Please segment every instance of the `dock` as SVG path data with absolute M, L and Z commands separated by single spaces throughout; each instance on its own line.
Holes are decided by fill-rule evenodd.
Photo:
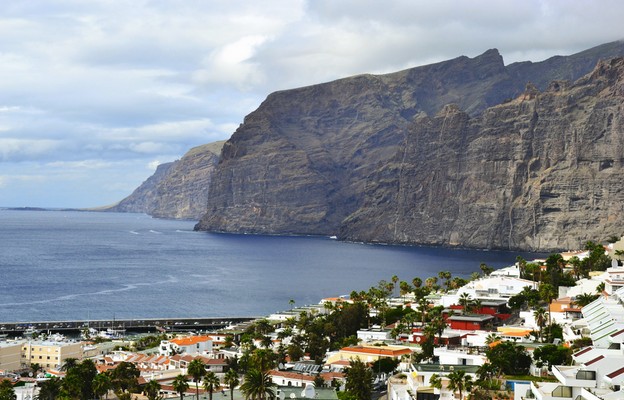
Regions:
M 124 330 L 129 333 L 163 332 L 172 331 L 196 331 L 203 330 L 214 331 L 250 322 L 259 317 L 205 317 L 203 318 L 154 318 L 132 319 L 88 320 L 14 322 L 0 322 L 0 335 L 23 335 L 24 333 L 36 331 L 66 334 L 77 334 L 88 328 L 103 329 Z

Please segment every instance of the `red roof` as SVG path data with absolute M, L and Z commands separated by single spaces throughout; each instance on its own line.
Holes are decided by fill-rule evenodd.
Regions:
M 584 348 L 586 349 L 581 350 L 578 352 L 573 354 L 573 356 L 578 356 L 583 354 L 593 349 L 593 347 L 589 346 L 591 347 Z
M 586 365 L 590 365 L 605 358 L 604 355 L 601 355 L 597 357 L 586 363 L 584 364 Z
M 612 337 L 618 336 L 619 335 L 623 333 L 624 333 L 624 329 L 622 329 L 610 335 Z
M 624 373 L 624 367 L 621 368 L 607 375 L 609 378 L 613 378 L 623 373 Z
M 397 357 L 402 355 L 411 354 L 413 350 L 407 349 L 390 349 L 382 347 L 372 347 L 355 346 L 351 347 L 346 347 L 341 349 L 341 351 L 347 352 L 362 353 L 374 355 L 383 356 Z

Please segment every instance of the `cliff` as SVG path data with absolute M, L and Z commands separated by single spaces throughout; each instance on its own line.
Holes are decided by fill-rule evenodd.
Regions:
M 343 239 L 372 242 L 448 245 L 485 248 L 548 249 L 578 247 L 582 241 L 621 231 L 623 197 L 614 181 L 622 171 L 621 60 L 601 64 L 594 72 L 575 83 L 551 81 L 567 78 L 577 79 L 604 55 L 624 54 L 623 43 L 615 42 L 568 57 L 555 57 L 540 63 L 520 63 L 504 66 L 502 58 L 495 49 L 474 58 L 460 57 L 449 61 L 381 76 L 363 75 L 314 86 L 273 93 L 244 122 L 224 146 L 218 166 L 212 176 L 207 211 L 195 229 L 236 232 L 338 235 Z
M 401 151 L 369 177 L 363 205 L 342 222 L 340 236 L 345 239 L 375 242 L 416 243 L 492 248 L 547 250 L 578 247 L 586 240 L 603 239 L 612 233 L 620 234 L 624 220 L 624 189 L 620 183 L 624 165 L 624 58 L 599 63 L 591 74 L 570 85 L 566 82 L 554 82 L 542 94 L 533 87 L 511 102 L 487 109 L 482 115 L 473 118 L 455 106 L 447 106 L 435 116 L 418 118 L 407 130 Z
M 220 141 L 196 147 L 188 151 L 181 159 L 174 162 L 159 165 L 155 173 L 149 178 L 130 195 L 105 211 L 145 213 L 155 217 L 178 219 L 193 219 L 197 220 L 205 213 L 211 177 L 218 160 L 224 141 Z

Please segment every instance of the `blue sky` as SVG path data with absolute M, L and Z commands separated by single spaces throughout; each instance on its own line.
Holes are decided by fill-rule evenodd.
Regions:
M 557 54 L 570 54 L 605 42 L 624 39 L 624 1 L 536 1 L 472 0 L 468 1 L 266 0 L 257 2 L 230 0 L 128 1 L 114 0 L 7 0 L 0 9 L 0 206 L 89 207 L 111 204 L 128 195 L 162 163 L 178 159 L 193 146 L 228 138 L 246 115 L 255 109 L 270 92 L 322 82 L 362 73 L 386 73 L 465 55 L 473 57 L 491 48 L 498 48 L 507 63 L 524 60 L 539 61 Z

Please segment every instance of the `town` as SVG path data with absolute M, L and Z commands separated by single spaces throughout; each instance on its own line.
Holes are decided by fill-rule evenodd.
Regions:
M 176 332 L 176 325 L 132 337 L 113 329 L 83 328 L 82 337 L 71 339 L 62 335 L 35 330 L 18 337 L 0 338 L 0 399 L 184 399 L 289 399 L 368 400 L 524 399 L 552 400 L 573 399 L 596 400 L 623 399 L 624 374 L 624 238 L 611 237 L 606 245 L 587 241 L 583 250 L 552 254 L 543 260 L 525 260 L 518 256 L 515 265 L 496 270 L 484 264 L 469 277 L 459 277 L 442 270 L 437 276 L 406 282 L 394 276 L 365 291 L 321 300 L 318 305 L 298 306 L 291 300 L 290 309 L 250 321 L 238 321 L 218 330 L 204 331 L 190 329 Z

